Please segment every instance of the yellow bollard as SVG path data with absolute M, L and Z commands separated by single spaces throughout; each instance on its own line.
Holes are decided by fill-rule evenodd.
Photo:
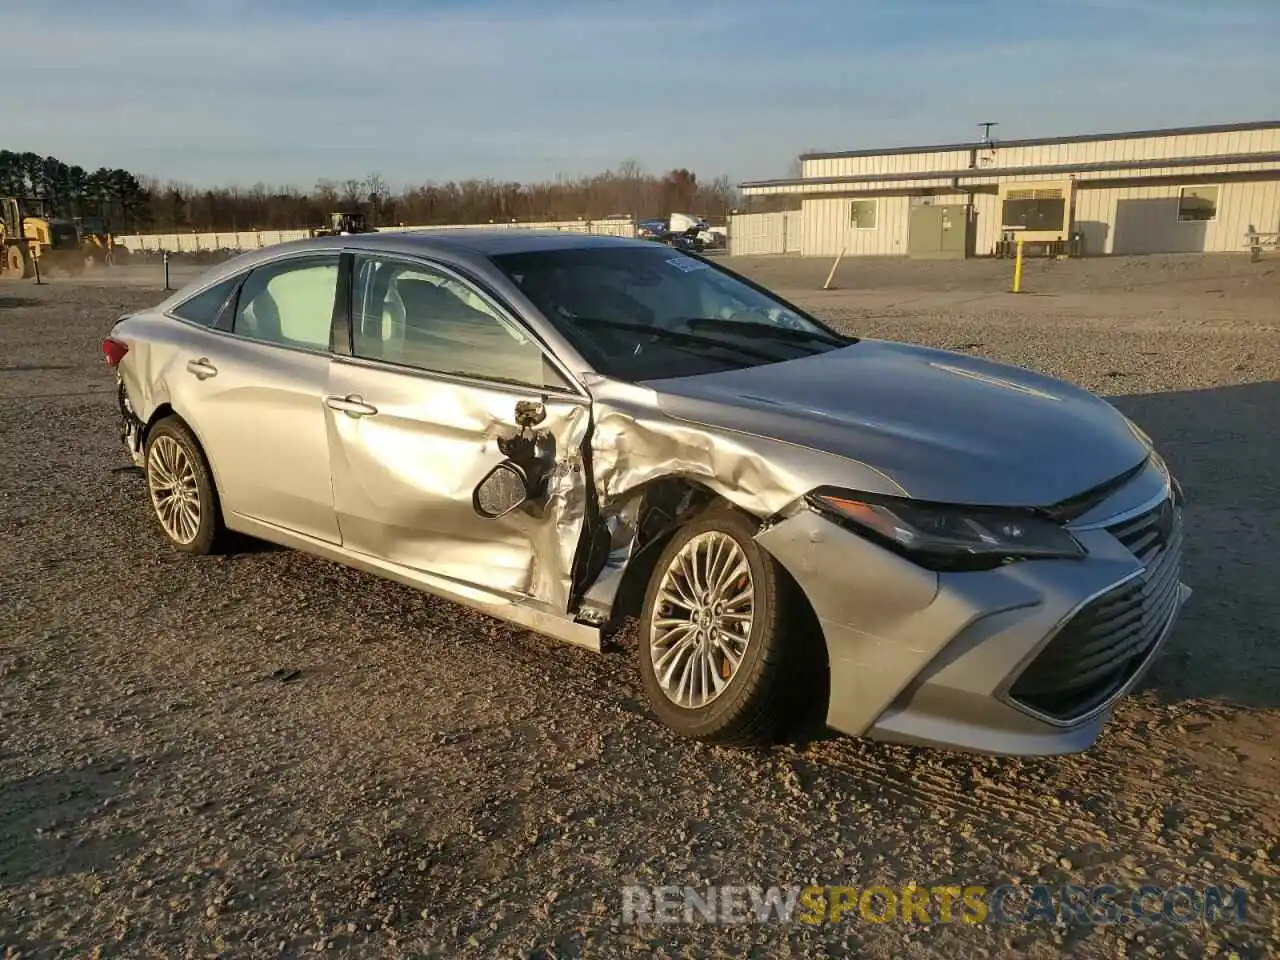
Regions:
M 1014 293 L 1020 293 L 1023 267 L 1023 241 L 1020 237 L 1016 242 L 1016 247 L 1015 264 L 1012 291 Z

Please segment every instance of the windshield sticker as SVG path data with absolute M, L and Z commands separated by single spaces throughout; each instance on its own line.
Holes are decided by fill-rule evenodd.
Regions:
M 690 257 L 677 257 L 666 260 L 666 262 L 676 268 L 686 273 L 707 268 L 707 264 Z

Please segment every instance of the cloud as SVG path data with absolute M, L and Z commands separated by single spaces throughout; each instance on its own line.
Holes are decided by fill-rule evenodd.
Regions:
M 956 140 L 972 136 L 976 120 L 999 119 L 1006 138 L 1263 117 L 1271 103 L 1274 0 L 1241 0 L 1220 15 L 1193 0 L 1087 0 L 1088 6 L 1056 0 L 1013 6 L 993 0 L 902 0 L 895 4 L 825 0 L 783 5 L 755 0 L 648 1 L 642 4 L 558 0 L 555 5 L 498 0 L 434 3 L 387 0 L 254 3 L 140 0 L 123 7 L 50 0 L 5 13 L 9 75 L 23 77 L 23 98 L 8 102 L 1 147 L 50 153 L 85 166 L 114 165 L 192 182 L 295 183 L 381 172 L 395 183 L 474 176 L 519 179 L 592 172 L 634 157 L 653 170 L 678 165 L 741 179 L 780 174 L 800 149 Z M 1241 33 L 1240 18 L 1248 16 L 1256 29 Z

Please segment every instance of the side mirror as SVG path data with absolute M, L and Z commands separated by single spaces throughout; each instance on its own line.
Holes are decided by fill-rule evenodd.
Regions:
M 488 519 L 496 519 L 506 515 L 521 506 L 528 499 L 527 480 L 525 474 L 512 462 L 505 462 L 496 466 L 476 487 L 473 498 L 473 506 L 477 514 Z

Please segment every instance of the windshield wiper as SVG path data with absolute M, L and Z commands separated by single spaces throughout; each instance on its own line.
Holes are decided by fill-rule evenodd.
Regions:
M 741 332 L 745 335 L 755 335 L 790 342 L 802 340 L 840 347 L 856 342 L 856 338 L 839 338 L 822 330 L 810 330 L 785 327 L 770 323 L 761 323 L 730 320 L 713 317 L 684 318 L 690 326 L 705 325 Z
M 602 318 L 577 316 L 563 318 L 584 325 L 602 326 L 615 329 L 653 334 L 655 341 L 665 339 L 693 346 L 716 347 L 770 362 L 774 362 L 787 358 L 779 357 L 776 353 L 717 338 L 679 331 L 673 331 L 663 327 L 631 322 L 610 320 Z

